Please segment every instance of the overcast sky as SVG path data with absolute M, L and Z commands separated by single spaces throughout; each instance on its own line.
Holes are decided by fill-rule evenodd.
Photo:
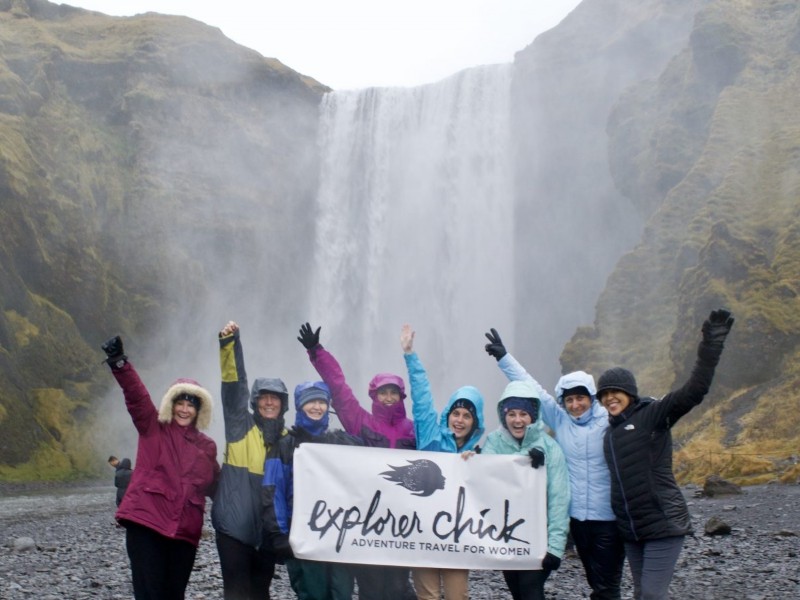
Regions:
M 413 86 L 436 81 L 467 67 L 512 61 L 514 53 L 528 45 L 538 34 L 556 26 L 581 0 L 405 0 L 401 2 L 381 0 L 74 0 L 64 3 L 114 15 L 132 15 L 151 11 L 166 14 L 186 15 L 221 29 L 227 37 L 268 57 L 275 57 L 291 68 L 335 89 L 363 88 L 374 86 Z

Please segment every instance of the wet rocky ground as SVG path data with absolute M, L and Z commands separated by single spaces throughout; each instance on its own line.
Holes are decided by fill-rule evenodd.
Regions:
M 132 597 L 123 531 L 114 524 L 114 488 L 85 485 L 62 488 L 0 486 L 0 598 L 7 600 L 123 599 Z M 672 599 L 721 599 L 754 600 L 800 599 L 800 485 L 774 485 L 745 487 L 742 494 L 717 498 L 695 497 L 699 490 L 691 486 L 684 489 L 694 521 L 695 535 L 687 538 L 671 588 Z M 222 598 L 222 583 L 211 527 L 207 525 L 187 592 L 187 599 Z M 547 599 L 589 598 L 580 563 L 576 556 L 568 556 L 546 585 Z M 500 572 L 476 571 L 471 574 L 471 599 L 510 599 Z M 284 568 L 280 567 L 270 593 L 273 599 L 294 598 Z M 707 521 L 715 515 L 731 526 L 731 534 L 710 536 L 703 534 Z M 633 598 L 626 566 L 623 598 Z

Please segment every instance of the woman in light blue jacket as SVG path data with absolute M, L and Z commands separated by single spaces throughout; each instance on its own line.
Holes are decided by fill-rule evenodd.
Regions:
M 545 466 L 547 474 L 546 494 L 547 512 L 547 551 L 539 570 L 510 570 L 502 572 L 514 600 L 544 600 L 544 584 L 551 572 L 559 568 L 565 548 L 569 522 L 568 509 L 570 498 L 569 478 L 564 454 L 559 446 L 546 432 L 541 417 L 539 394 L 530 381 L 512 381 L 506 387 L 497 407 L 498 417 L 501 427 L 489 434 L 483 450 L 484 454 L 527 454 L 531 459 L 531 466 L 535 468 Z
M 403 325 L 400 340 L 408 370 L 411 392 L 414 424 L 418 450 L 456 453 L 475 449 L 484 432 L 483 406 L 484 402 L 480 392 L 474 386 L 463 386 L 453 393 L 441 415 L 437 414 L 427 375 L 418 356 L 413 350 L 414 332 L 409 325 Z M 445 600 L 467 600 L 469 570 L 449 569 L 415 568 L 412 572 L 418 600 L 439 600 L 443 588 Z
M 592 591 L 590 598 L 594 600 L 619 600 L 621 579 L 625 555 L 623 542 L 616 525 L 610 497 L 610 474 L 603 451 L 603 440 L 609 424 L 607 411 L 597 400 L 594 378 L 581 370 L 561 376 L 555 388 L 556 399 L 549 395 L 512 355 L 508 354 L 495 329 L 486 335 L 490 342 L 485 350 L 498 360 L 498 365 L 510 381 L 528 381 L 535 389 L 540 399 L 542 420 L 553 432 L 566 457 L 571 491 L 570 514 L 570 530 Z

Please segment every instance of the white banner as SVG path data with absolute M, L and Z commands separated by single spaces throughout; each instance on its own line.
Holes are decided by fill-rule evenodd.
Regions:
M 529 457 L 522 455 L 476 455 L 465 462 L 458 454 L 356 447 L 307 443 L 301 445 L 294 454 L 294 496 L 290 543 L 295 556 L 306 559 L 348 563 L 469 569 L 539 569 L 547 548 L 546 505 L 546 469 L 531 469 Z

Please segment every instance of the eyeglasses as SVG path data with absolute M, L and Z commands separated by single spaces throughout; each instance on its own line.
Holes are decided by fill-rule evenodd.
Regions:
M 188 401 L 195 405 L 199 405 L 201 402 L 198 396 L 186 393 L 181 393 L 175 398 L 175 402 L 183 400 Z

